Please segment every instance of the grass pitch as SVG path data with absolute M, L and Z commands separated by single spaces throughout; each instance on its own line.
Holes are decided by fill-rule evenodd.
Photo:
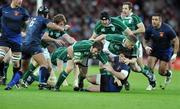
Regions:
M 72 85 L 65 87 L 61 87 L 61 92 L 54 92 L 46 90 L 40 91 L 38 90 L 37 83 L 35 83 L 27 89 L 16 89 L 14 86 L 13 90 L 9 91 L 4 91 L 4 86 L 0 86 L 0 109 L 56 109 L 179 109 L 180 107 L 180 71 L 173 71 L 173 78 L 171 84 L 167 86 L 168 87 L 164 90 L 163 90 L 159 87 L 162 82 L 163 84 L 164 78 L 160 76 L 159 76 L 156 71 L 157 85 L 156 90 L 150 91 L 146 91 L 145 88 L 146 88 L 148 83 L 145 77 L 141 74 L 136 73 L 132 72 L 129 78 L 130 83 L 131 87 L 130 91 L 121 90 L 123 91 L 119 93 L 103 93 L 81 92 L 74 92 L 73 89 Z M 94 66 L 90 67 L 89 68 L 89 74 L 93 74 L 97 72 L 98 72 L 98 67 Z M 70 84 L 73 83 L 73 74 L 69 74 L 68 81 Z M 11 77 L 11 75 L 10 71 L 8 77 Z M 86 86 L 88 86 L 88 84 L 86 81 Z

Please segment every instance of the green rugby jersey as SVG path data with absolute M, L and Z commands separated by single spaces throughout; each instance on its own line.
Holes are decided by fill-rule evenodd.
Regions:
M 72 45 L 74 54 L 73 60 L 77 61 L 78 59 L 78 62 L 83 61 L 84 58 L 94 58 L 94 57 L 91 52 L 90 51 L 91 48 L 94 42 L 95 41 L 87 40 L 81 40 L 83 41 L 79 41 L 75 43 Z M 61 47 L 57 49 L 56 50 L 56 51 L 52 53 L 51 58 L 51 60 L 54 65 L 56 65 L 56 60 L 57 58 L 61 60 L 66 61 L 69 59 L 67 52 L 67 47 Z M 99 60 L 104 64 L 106 64 L 108 62 L 108 58 L 106 54 L 105 53 L 101 51 L 96 57 L 95 55 L 95 58 Z
M 107 34 L 106 39 L 106 40 L 110 42 L 109 46 L 108 47 L 109 51 L 114 54 L 117 55 L 121 54 L 122 53 L 128 58 L 137 57 L 137 53 L 138 49 L 136 44 L 132 50 L 131 48 L 131 50 L 125 47 L 124 46 L 123 44 L 126 39 L 126 37 L 122 35 L 114 34 Z
M 136 26 L 140 23 L 142 23 L 142 21 L 140 17 L 133 13 L 130 13 L 130 15 L 126 17 L 123 17 L 123 18 L 120 16 L 117 17 L 122 20 L 124 24 L 128 26 L 132 31 L 137 29 L 138 27 Z M 141 47 L 140 46 L 141 43 L 140 42 L 140 37 L 137 33 L 138 40 L 137 44 L 136 42 L 137 46 Z
M 97 56 L 93 56 L 91 52 L 90 51 L 91 48 L 94 42 L 95 41 L 89 40 L 81 40 L 83 41 L 79 41 L 73 44 L 74 57 L 72 58 L 82 60 L 84 57 L 95 58 L 99 60 L 104 64 L 106 64 L 108 61 L 107 55 L 103 52 L 101 51 Z
M 48 33 L 51 38 L 57 39 L 63 36 L 66 32 L 64 31 L 59 31 L 50 29 L 46 29 L 45 32 L 49 32 Z M 46 48 L 49 44 L 44 41 L 41 41 L 41 44 L 43 48 Z
M 123 17 L 123 18 L 120 16 L 118 16 L 119 20 L 120 18 L 124 24 L 129 27 L 132 31 L 137 29 L 137 24 L 142 23 L 142 22 L 141 18 L 133 13 L 130 13 L 130 15 L 126 17 Z
M 97 35 L 106 34 L 122 34 L 127 28 L 127 26 L 119 19 L 115 17 L 111 17 L 110 20 L 110 24 L 106 27 L 101 24 L 101 21 L 98 21 L 95 26 L 94 31 Z

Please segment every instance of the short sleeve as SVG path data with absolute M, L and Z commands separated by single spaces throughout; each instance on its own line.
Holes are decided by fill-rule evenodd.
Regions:
M 176 33 L 173 29 L 172 27 L 168 26 L 168 36 L 171 41 L 173 39 L 177 36 Z

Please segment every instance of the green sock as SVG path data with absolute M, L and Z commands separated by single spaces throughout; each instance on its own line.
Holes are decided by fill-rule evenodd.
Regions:
M 141 69 L 141 73 L 148 78 L 149 81 L 153 81 L 153 73 L 151 69 L 147 66 L 143 66 L 145 67 Z
M 39 76 L 37 76 L 33 74 L 31 74 L 31 76 L 35 81 L 39 81 Z
M 33 71 L 37 68 L 32 64 L 30 64 L 29 67 L 28 71 L 25 72 L 22 78 L 22 79 L 26 81 L 29 75 L 33 73 Z
M 62 71 L 55 86 L 56 89 L 59 89 L 65 79 L 67 78 L 68 75 L 69 74 L 64 71 Z

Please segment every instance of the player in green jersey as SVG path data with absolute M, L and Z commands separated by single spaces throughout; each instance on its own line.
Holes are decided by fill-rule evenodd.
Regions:
M 132 31 L 124 24 L 123 23 L 121 20 L 115 17 L 110 17 L 108 13 L 106 12 L 102 12 L 100 15 L 100 20 L 98 21 L 97 22 L 95 26 L 93 34 L 90 39 L 91 40 L 93 40 L 97 37 L 102 34 L 122 34 L 124 33 L 128 35 L 127 37 L 131 38 L 132 36 L 132 38 L 135 37 Z M 104 47 L 103 51 L 107 51 L 108 49 L 109 42 L 105 40 L 101 42 L 105 43 L 104 44 Z M 102 67 L 101 63 L 99 64 L 100 66 L 100 73 L 102 73 L 106 72 Z
M 102 43 L 99 43 L 88 40 L 82 40 L 84 41 L 79 41 L 73 44 L 73 45 L 66 48 L 67 47 L 62 47 L 58 48 L 55 52 L 52 53 L 51 59 L 53 64 L 56 65 L 57 63 L 57 59 L 61 60 L 65 62 L 69 60 L 70 59 L 72 59 L 74 63 L 78 64 L 80 69 L 80 73 L 79 78 L 80 82 L 79 83 L 79 87 L 82 87 L 82 78 L 85 78 L 85 76 L 87 72 L 86 67 L 87 69 L 87 59 L 92 56 L 92 57 L 98 54 L 101 50 L 103 48 Z M 56 90 L 60 90 L 59 89 L 61 85 L 64 80 L 72 70 L 72 66 L 67 65 L 64 71 L 62 71 L 59 77 L 55 87 Z M 101 58 L 103 57 L 103 55 L 99 55 L 99 57 L 103 63 L 105 63 L 107 62 L 106 57 L 104 57 L 105 59 Z
M 122 35 L 116 34 L 107 34 L 105 35 L 101 35 L 96 38 L 95 41 L 100 41 L 104 39 L 111 43 L 108 45 L 109 54 L 113 54 L 110 56 L 114 56 L 112 60 L 113 60 L 112 64 L 115 66 L 114 69 L 121 68 L 121 67 L 125 68 L 126 69 L 126 73 L 129 75 L 127 67 L 123 67 L 124 66 L 128 65 L 128 66 L 132 68 L 137 67 L 138 68 L 139 73 L 140 72 L 148 78 L 149 82 L 151 85 L 155 85 L 155 82 L 153 77 L 153 73 L 146 67 L 143 69 L 141 69 L 138 67 L 137 66 L 137 60 L 136 62 L 138 55 L 138 48 L 136 44 L 136 39 L 134 39 L 134 43 L 131 38 L 131 42 L 129 39 Z M 100 76 L 95 75 L 93 76 L 88 77 L 88 79 L 91 83 L 95 83 L 96 80 L 101 80 L 97 78 L 100 77 Z M 93 91 L 93 90 L 95 91 L 97 90 L 98 92 L 98 88 L 97 85 L 95 89 L 95 87 L 92 87 L 88 90 Z M 122 80 L 123 82 L 121 83 L 125 84 L 125 82 L 126 81 Z M 101 74 L 101 79 L 103 79 L 102 76 L 105 76 Z M 117 65 L 122 65 L 120 66 L 119 66 Z M 100 84 L 105 84 L 103 83 L 102 83 Z M 119 62 L 120 61 L 121 63 L 121 64 Z M 123 65 L 124 64 L 125 64 L 127 65 Z M 118 90 L 119 92 L 119 87 Z M 127 81 L 127 78 L 126 79 Z
M 144 66 L 143 57 L 143 48 L 141 42 L 142 37 L 140 37 L 140 34 L 145 32 L 145 28 L 143 23 L 140 17 L 133 13 L 133 4 L 130 2 L 124 2 L 122 6 L 122 11 L 121 16 L 117 17 L 122 20 L 124 24 L 126 24 L 133 32 L 138 38 L 138 42 L 136 44 L 138 47 L 138 52 L 137 65 L 131 69 L 134 71 L 137 72 L 141 71 L 138 69 L 145 69 L 143 68 L 148 66 Z M 130 86 L 129 88 L 129 83 L 127 80 L 127 83 L 125 85 L 125 89 L 128 90 L 129 90 Z
M 65 46 L 64 43 L 65 41 L 68 45 L 71 44 L 72 44 L 76 41 L 65 32 L 67 31 L 59 31 L 48 29 L 47 29 L 44 34 L 41 44 L 43 49 L 43 53 L 47 60 L 47 62 L 51 69 L 51 73 L 50 77 L 48 81 L 49 84 L 54 85 L 52 84 L 56 83 L 56 78 L 53 71 L 50 57 L 49 51 L 51 52 L 56 49 L 60 46 Z M 33 73 L 38 66 L 36 62 L 33 59 L 30 65 L 28 70 L 23 76 L 21 83 L 23 87 L 26 87 L 32 83 L 33 81 L 39 79 Z M 58 25 L 64 27 L 66 23 L 66 19 L 64 15 L 62 14 L 58 14 L 53 17 L 53 22 Z M 62 68 L 64 66 L 58 66 L 58 68 Z M 51 49 L 46 49 L 49 48 Z M 62 62 L 57 62 L 60 63 Z M 64 64 L 59 64 L 62 65 Z

